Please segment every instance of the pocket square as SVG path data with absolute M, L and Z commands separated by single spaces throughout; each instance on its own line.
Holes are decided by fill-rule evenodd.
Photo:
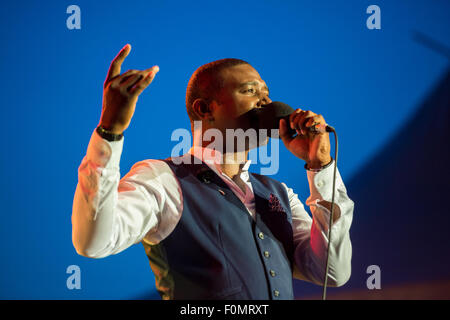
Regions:
M 275 195 L 271 193 L 270 195 L 269 202 L 269 207 L 270 211 L 277 212 L 285 212 L 284 208 L 281 205 L 279 200 Z

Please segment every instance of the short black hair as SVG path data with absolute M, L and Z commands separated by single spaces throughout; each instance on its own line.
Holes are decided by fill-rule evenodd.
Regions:
M 237 65 L 246 64 L 250 65 L 249 63 L 243 60 L 234 58 L 223 58 L 225 59 L 216 60 L 201 66 L 194 71 L 188 83 L 186 93 L 186 107 L 191 123 L 195 120 L 199 120 L 196 116 L 193 110 L 192 105 L 196 99 L 201 98 L 205 100 L 207 104 L 211 103 L 217 96 L 223 86 L 223 81 L 219 76 L 220 71 L 228 67 L 232 67 Z

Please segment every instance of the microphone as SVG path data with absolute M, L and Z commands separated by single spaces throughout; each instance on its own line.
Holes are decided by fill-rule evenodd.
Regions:
M 260 108 L 255 108 L 244 114 L 245 117 L 250 124 L 252 128 L 259 129 L 268 129 L 268 136 L 271 136 L 271 129 L 279 129 L 279 122 L 282 118 L 286 120 L 287 125 L 289 134 L 292 135 L 296 134 L 296 130 L 290 128 L 289 123 L 289 118 L 291 114 L 295 111 L 292 107 L 282 102 L 276 101 L 271 102 L 271 103 L 264 105 Z M 326 124 L 318 124 L 308 128 L 310 132 L 315 133 L 333 132 L 334 128 Z
M 265 105 L 260 108 L 256 108 L 251 110 L 243 115 L 243 118 L 246 118 L 251 127 L 257 130 L 260 129 L 267 129 L 269 137 L 271 133 L 271 129 L 279 129 L 280 119 L 285 119 L 288 129 L 288 134 L 293 135 L 298 132 L 294 130 L 289 126 L 289 117 L 295 110 L 291 107 L 285 103 L 278 101 L 273 101 L 270 103 Z M 333 132 L 334 128 L 326 124 L 317 124 L 308 128 L 309 131 L 314 133 Z

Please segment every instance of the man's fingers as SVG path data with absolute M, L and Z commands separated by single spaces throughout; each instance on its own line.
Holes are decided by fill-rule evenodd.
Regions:
M 320 115 L 316 115 L 306 118 L 304 126 L 307 128 L 311 127 L 314 125 L 320 124 L 324 124 L 325 122 L 322 116 L 319 114 Z
M 121 66 L 124 60 L 127 56 L 131 50 L 131 45 L 127 44 L 121 50 L 118 54 L 113 60 L 110 66 L 105 82 L 105 84 L 109 81 L 116 76 L 120 74 L 121 68 Z
M 143 78 L 139 81 L 137 82 L 135 86 L 132 87 L 130 91 L 132 94 L 139 95 L 153 80 L 157 72 L 159 72 L 159 66 L 154 66 L 142 72 Z
M 115 82 L 117 81 L 120 85 L 128 80 L 131 76 L 140 72 L 139 70 L 129 70 L 126 72 L 119 76 L 121 77 L 117 77 L 112 81 Z
M 306 111 L 304 111 L 300 109 L 296 109 L 295 112 L 292 113 L 289 117 L 289 127 L 290 125 L 291 129 L 295 129 L 294 124 L 294 119 L 299 116 L 303 114 Z
M 111 87 L 114 88 L 116 88 L 120 86 L 134 75 L 140 72 L 139 70 L 128 70 L 128 71 L 119 76 L 116 76 L 113 80 L 109 82 Z
M 128 79 L 121 84 L 122 89 L 126 90 L 126 91 L 130 92 L 132 87 L 140 80 L 143 78 L 142 72 L 140 72 L 130 76 Z
M 291 118 L 291 128 L 296 130 L 300 130 L 300 133 L 303 135 L 307 132 L 306 127 L 307 129 L 306 124 L 310 119 L 315 117 L 317 115 L 313 112 L 308 110 L 309 111 L 302 111 L 297 114 L 293 115 L 295 116 Z
M 287 125 L 286 120 L 282 118 L 279 123 L 279 135 L 283 142 L 288 143 L 293 140 L 293 137 L 288 133 L 288 129 Z

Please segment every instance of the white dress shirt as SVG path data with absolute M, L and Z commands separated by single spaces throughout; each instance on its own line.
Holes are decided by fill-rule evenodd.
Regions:
M 166 162 L 159 160 L 145 160 L 135 163 L 127 174 L 121 180 L 119 165 L 125 139 L 111 142 L 104 139 L 94 130 L 87 149 L 87 153 L 78 169 L 78 184 L 74 196 L 72 218 L 73 232 L 72 236 L 74 246 L 80 255 L 93 258 L 100 258 L 119 253 L 134 244 L 145 241 L 151 244 L 156 244 L 163 240 L 173 231 L 181 217 L 183 209 L 183 197 L 180 183 Z M 328 239 L 329 210 L 318 202 L 323 200 L 331 202 L 331 193 L 333 173 L 332 165 L 318 172 L 306 171 L 310 189 L 310 195 L 306 201 L 312 214 L 312 219 L 296 194 L 283 183 L 289 197 L 292 219 L 295 267 L 293 277 L 304 280 L 322 285 L 325 268 Z M 337 172 L 335 203 L 340 216 L 333 224 L 329 263 L 329 286 L 341 286 L 350 278 L 352 249 L 349 233 L 354 207 L 353 201 L 349 199 L 339 172 Z M 243 203 L 253 218 L 255 214 L 255 200 L 248 172 L 249 160 L 243 166 L 240 178 L 244 182 L 245 192 L 213 162 L 204 161 L 213 171 L 217 173 Z

